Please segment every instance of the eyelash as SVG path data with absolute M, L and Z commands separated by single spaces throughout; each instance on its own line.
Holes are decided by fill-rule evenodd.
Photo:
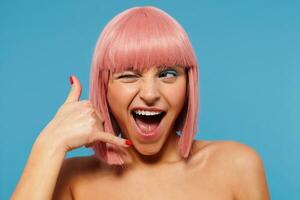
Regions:
M 165 75 L 170 74 L 174 76 L 170 77 L 164 77 L 167 78 L 177 77 L 178 75 L 177 71 L 174 69 L 166 69 L 168 70 L 164 70 L 159 73 L 159 76 L 161 79 L 162 75 Z M 131 74 L 122 74 L 124 75 L 120 75 L 118 78 L 118 79 L 127 78 L 135 78 L 139 75 Z
M 120 75 L 118 78 L 118 79 L 125 78 L 135 78 L 136 76 L 137 75 L 125 74 L 124 75 Z
M 168 78 L 177 77 L 178 74 L 176 70 L 172 69 L 167 69 L 169 70 L 165 70 L 159 73 L 159 77 L 161 77 L 161 75 L 162 75 L 165 74 L 163 75 L 170 74 L 174 76 L 170 77 L 165 77 Z

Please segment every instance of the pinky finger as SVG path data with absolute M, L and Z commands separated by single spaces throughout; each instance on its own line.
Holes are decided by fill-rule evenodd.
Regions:
M 129 140 L 121 138 L 109 133 L 100 131 L 100 132 L 96 134 L 96 138 L 93 138 L 92 142 L 84 146 L 89 147 L 93 145 L 98 141 L 100 141 L 113 144 L 116 145 L 125 147 L 129 147 L 133 145 L 133 143 Z

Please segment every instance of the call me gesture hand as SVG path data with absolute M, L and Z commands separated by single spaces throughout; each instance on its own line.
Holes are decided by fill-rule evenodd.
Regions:
M 71 90 L 67 98 L 62 106 L 60 107 L 55 116 L 43 131 L 48 136 L 52 138 L 59 148 L 66 152 L 79 147 L 84 146 L 88 147 L 92 145 L 95 141 L 101 141 L 110 143 L 126 147 L 130 146 L 130 142 L 125 139 L 120 138 L 109 133 L 104 132 L 103 124 L 104 122 L 103 118 L 99 112 L 95 110 L 89 100 L 84 100 L 80 101 L 80 99 L 82 88 L 80 82 L 76 76 L 71 76 L 70 81 L 72 85 Z
M 131 142 L 103 131 L 103 125 L 104 121 L 100 113 L 96 111 L 88 100 L 80 100 L 82 88 L 80 82 L 75 76 L 71 76 L 70 79 L 72 85 L 71 90 L 67 98 L 63 104 L 58 110 L 54 117 L 41 132 L 37 138 L 33 146 L 27 162 L 21 177 L 11 199 L 17 200 L 24 199 L 38 200 L 43 199 L 52 199 L 52 197 L 60 170 L 63 164 L 66 153 L 70 150 L 84 146 L 88 147 L 97 141 L 101 141 L 125 147 L 129 147 Z

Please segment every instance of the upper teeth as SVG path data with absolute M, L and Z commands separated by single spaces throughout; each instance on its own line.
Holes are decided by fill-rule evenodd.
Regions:
M 140 110 L 136 110 L 135 112 L 134 110 L 135 114 L 142 115 L 151 116 L 161 114 L 162 112 L 147 111 Z

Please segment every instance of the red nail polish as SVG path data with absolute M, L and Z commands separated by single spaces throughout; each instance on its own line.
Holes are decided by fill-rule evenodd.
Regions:
M 71 85 L 73 84 L 73 80 L 71 75 L 70 77 L 70 81 Z
M 125 144 L 131 146 L 133 143 L 129 140 L 125 140 Z

